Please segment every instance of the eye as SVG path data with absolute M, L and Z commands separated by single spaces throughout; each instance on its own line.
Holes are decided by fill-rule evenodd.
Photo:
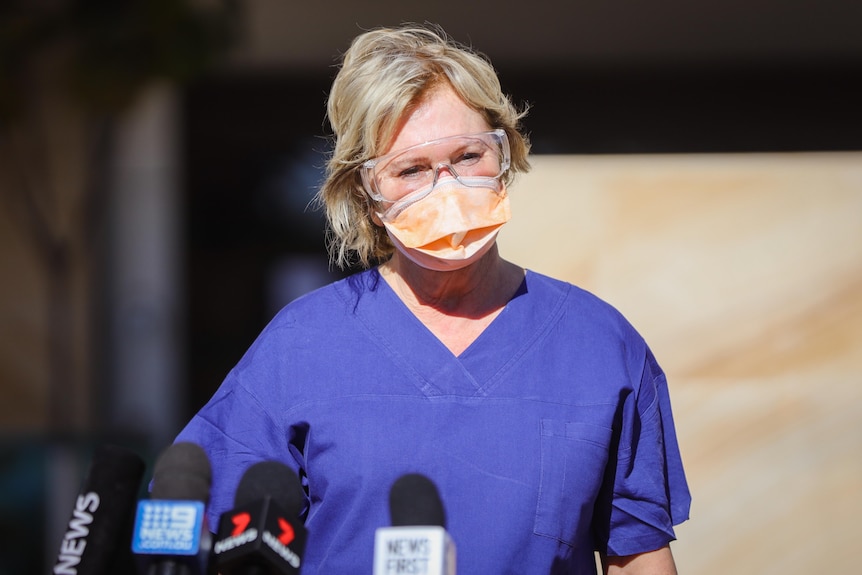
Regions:
M 471 165 L 476 163 L 482 159 L 483 155 L 481 152 L 475 151 L 468 151 L 462 153 L 455 157 L 453 163 L 456 165 Z
M 419 165 L 417 164 L 401 170 L 397 172 L 396 178 L 407 179 L 419 176 L 428 169 L 427 166 Z

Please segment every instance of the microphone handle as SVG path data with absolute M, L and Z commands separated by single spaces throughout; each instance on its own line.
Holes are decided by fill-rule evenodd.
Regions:
M 189 566 L 180 561 L 167 559 L 153 563 L 147 571 L 147 575 L 192 575 Z

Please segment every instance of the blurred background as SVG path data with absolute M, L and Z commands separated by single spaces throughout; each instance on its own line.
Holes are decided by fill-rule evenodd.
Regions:
M 511 260 L 590 289 L 620 309 L 647 338 L 669 376 L 681 445 L 694 497 L 691 520 L 680 527 L 674 548 L 681 574 L 854 572 L 862 499 L 862 68 L 862 4 L 851 0 L 610 1 L 538 2 L 288 2 L 281 0 L 8 0 L 0 10 L 0 574 L 28 575 L 50 571 L 94 447 L 105 442 L 126 445 L 151 462 L 210 395 L 275 311 L 296 296 L 343 275 L 326 263 L 322 215 L 309 207 L 329 145 L 324 103 L 339 55 L 361 30 L 408 21 L 439 23 L 455 38 L 489 55 L 514 102 L 532 107 L 524 125 L 532 140 L 534 170 L 512 186 L 513 220 L 499 236 L 503 252 Z

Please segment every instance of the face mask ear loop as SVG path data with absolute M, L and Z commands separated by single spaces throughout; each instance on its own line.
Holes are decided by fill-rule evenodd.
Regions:
M 362 198 L 365 205 L 365 208 L 371 219 L 374 224 L 382 227 L 383 225 L 380 207 L 381 202 L 374 201 L 364 190 L 359 190 L 359 194 Z

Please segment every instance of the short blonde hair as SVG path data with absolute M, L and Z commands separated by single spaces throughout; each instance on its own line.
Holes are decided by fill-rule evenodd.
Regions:
M 504 128 L 510 142 L 512 161 L 510 170 L 504 175 L 504 182 L 510 183 L 515 173 L 529 171 L 529 143 L 520 130 L 520 122 L 527 109 L 519 111 L 502 91 L 496 72 L 486 56 L 452 40 L 440 27 L 409 24 L 396 28 L 379 28 L 364 33 L 355 38 L 343 58 L 329 95 L 327 113 L 335 139 L 334 149 L 326 167 L 326 177 L 318 193 L 318 200 L 325 210 L 328 224 L 327 245 L 331 262 L 343 269 L 357 263 L 366 268 L 389 257 L 394 249 L 384 229 L 373 222 L 370 201 L 363 190 L 359 168 L 365 161 L 381 155 L 394 138 L 401 118 L 432 88 L 445 83 L 452 87 L 464 102 L 483 116 L 491 128 Z

